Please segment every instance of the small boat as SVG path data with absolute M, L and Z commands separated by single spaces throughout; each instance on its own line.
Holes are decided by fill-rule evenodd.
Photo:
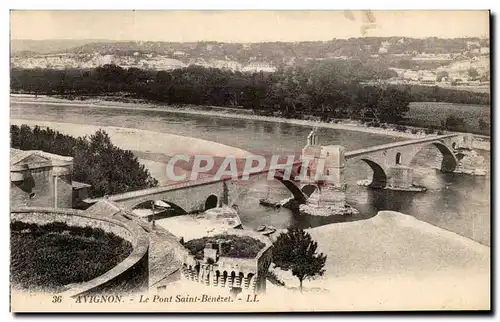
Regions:
M 261 232 L 262 234 L 268 236 L 266 235 L 270 235 L 274 233 L 274 231 L 275 233 L 277 229 L 271 226 L 267 226 L 266 228 L 268 228 L 265 231 Z
M 270 201 L 267 199 L 260 199 L 260 204 L 264 206 L 269 207 L 279 208 L 281 206 L 278 203 Z
M 266 226 L 264 225 L 260 225 L 262 226 L 259 226 L 256 230 L 260 232 L 265 230 L 266 228 Z

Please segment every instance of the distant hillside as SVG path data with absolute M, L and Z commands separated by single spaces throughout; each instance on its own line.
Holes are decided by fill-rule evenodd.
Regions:
M 95 54 L 116 56 L 113 58 L 119 60 L 125 57 L 134 57 L 138 60 L 143 58 L 155 60 L 155 56 L 167 57 L 178 60 L 185 64 L 195 64 L 202 65 L 210 61 L 236 62 L 243 65 L 254 63 L 260 63 L 269 64 L 276 68 L 291 66 L 303 66 L 312 60 L 341 60 L 350 59 L 362 61 L 372 64 L 374 68 L 384 70 L 390 67 L 419 70 L 426 69 L 435 69 L 450 63 L 452 54 L 471 59 L 483 53 L 487 53 L 489 39 L 471 38 L 442 39 L 436 37 L 421 39 L 402 37 L 366 37 L 362 38 L 334 39 L 327 41 L 287 42 L 244 43 L 224 43 L 212 41 L 188 42 L 184 43 L 159 41 L 127 41 L 93 40 L 49 40 L 45 41 L 23 40 L 12 40 L 12 56 L 23 58 L 47 53 L 56 54 L 62 53 L 91 55 Z M 412 58 L 424 52 L 426 56 L 425 60 L 412 61 Z M 435 56 L 446 56 L 444 60 Z
M 474 48 L 489 47 L 489 39 L 465 38 L 448 39 L 432 38 L 420 39 L 401 37 L 365 37 L 363 38 L 335 39 L 327 41 L 289 42 L 241 43 L 200 42 L 180 43 L 158 41 L 94 42 L 88 42 L 75 46 L 67 51 L 73 53 L 94 53 L 128 56 L 135 52 L 162 55 L 188 57 L 235 60 L 241 63 L 257 60 L 263 60 L 273 63 L 281 63 L 283 59 L 292 60 L 344 57 L 367 58 L 373 55 L 382 54 L 416 55 L 414 53 L 440 54 L 463 53 Z
M 111 42 L 108 40 L 74 39 L 48 40 L 40 40 L 18 39 L 12 39 L 11 42 L 11 52 L 16 54 L 24 52 L 43 54 L 55 52 L 63 52 L 69 49 L 90 43 Z

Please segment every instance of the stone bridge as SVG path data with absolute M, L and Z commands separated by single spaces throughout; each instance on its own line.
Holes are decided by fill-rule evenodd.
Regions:
M 132 209 L 141 205 L 150 206 L 153 202 L 161 200 L 167 204 L 179 213 L 192 213 L 199 212 L 219 206 L 224 205 L 232 205 L 246 192 L 253 182 L 267 178 L 270 168 L 250 174 L 248 180 L 240 180 L 241 176 L 238 178 L 226 178 L 218 179 L 211 177 L 202 178 L 195 181 L 185 181 L 165 186 L 128 192 L 105 197 L 106 199 L 114 202 L 127 209 Z M 274 179 L 280 182 L 289 189 L 293 196 L 300 202 L 305 202 L 307 197 L 299 188 L 297 184 L 289 180 L 285 180 L 279 169 L 276 169 Z M 92 204 L 102 199 L 101 197 L 96 199 L 88 199 L 84 202 Z M 292 171 L 292 177 L 296 176 Z
M 195 181 L 187 181 L 165 186 L 112 195 L 106 198 L 128 209 L 161 200 L 181 213 L 190 213 L 202 211 L 222 205 L 234 205 L 247 185 L 251 185 L 252 181 L 267 178 L 270 171 L 275 171 L 274 179 L 279 181 L 289 189 L 295 199 L 301 203 L 314 199 L 319 204 L 325 204 L 344 201 L 345 197 L 344 167 L 353 161 L 360 160 L 368 164 L 373 171 L 373 178 L 370 186 L 376 188 L 384 188 L 388 186 L 403 189 L 412 186 L 411 162 L 419 151 L 429 145 L 436 146 L 443 156 L 441 167 L 442 171 L 454 171 L 458 162 L 454 151 L 460 147 L 469 147 L 472 137 L 458 134 L 451 134 L 436 136 L 381 145 L 363 149 L 345 152 L 342 146 L 320 146 L 314 131 L 309 135 L 307 144 L 302 153 L 302 158 L 306 157 L 313 162 L 308 166 L 307 175 L 313 174 L 308 179 L 296 181 L 298 174 L 302 172 L 302 160 L 293 162 L 291 181 L 283 178 L 283 173 L 275 168 L 269 168 L 250 174 L 248 181 L 231 178 L 218 179 L 211 177 L 202 178 Z M 318 169 L 318 164 L 322 164 L 321 168 L 322 176 L 321 180 L 314 179 L 314 173 Z M 103 198 L 86 200 L 87 203 L 94 203 Z
M 412 185 L 411 164 L 415 157 L 422 149 L 431 145 L 435 146 L 440 152 L 442 156 L 440 168 L 442 172 L 452 172 L 456 169 L 458 162 L 456 155 L 456 149 L 461 148 L 469 148 L 472 141 L 470 136 L 464 136 L 453 134 L 443 135 L 399 142 L 381 145 L 368 148 L 351 151 L 345 153 L 345 159 L 348 164 L 353 161 L 361 160 L 370 166 L 373 171 L 373 178 L 370 187 L 381 188 L 388 186 L 399 188 L 406 188 Z

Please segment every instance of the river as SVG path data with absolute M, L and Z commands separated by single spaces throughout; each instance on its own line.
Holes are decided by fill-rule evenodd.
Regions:
M 354 220 L 372 217 L 380 210 L 392 210 L 412 215 L 418 219 L 459 234 L 490 246 L 490 172 L 485 176 L 472 176 L 463 174 L 443 173 L 430 167 L 434 164 L 434 157 L 440 152 L 435 148 L 431 146 L 418 154 L 414 161 L 414 183 L 427 187 L 428 191 L 421 193 L 400 192 L 384 190 L 373 190 L 355 185 L 357 180 L 371 177 L 371 169 L 363 162 L 348 163 L 344 174 L 348 185 L 346 196 L 348 202 L 360 211 L 359 215 L 346 218 L 332 218 L 304 217 L 285 209 L 272 210 L 259 205 L 258 200 L 263 197 L 278 199 L 289 197 L 289 193 L 280 183 L 264 181 L 255 183 L 246 195 L 242 196 L 238 203 L 242 222 L 245 226 L 255 228 L 262 224 L 272 225 L 278 228 L 295 227 L 307 228 L 342 220 Z M 102 108 L 58 105 L 11 103 L 11 118 L 103 126 L 117 126 L 193 137 L 216 142 L 261 154 L 277 153 L 286 155 L 300 152 L 305 143 L 310 127 L 292 124 L 197 115 L 189 115 L 160 111 L 122 110 Z M 369 133 L 321 128 L 319 132 L 321 144 L 342 144 L 347 151 L 387 143 L 404 140 L 399 138 Z M 156 160 L 159 156 L 141 151 L 133 151 L 142 158 Z M 478 151 L 485 159 L 487 168 L 490 169 L 490 153 L 486 151 Z

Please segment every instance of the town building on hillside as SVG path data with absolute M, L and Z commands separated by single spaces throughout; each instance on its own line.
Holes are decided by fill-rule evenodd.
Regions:
M 420 80 L 420 83 L 424 85 L 435 85 L 436 81 L 436 76 L 425 75 L 427 76 L 423 76 Z
M 211 65 L 212 67 L 222 69 L 227 69 L 235 71 L 239 71 L 242 69 L 242 65 L 239 63 L 235 61 L 222 60 L 218 60 L 211 63 Z
M 391 47 L 391 43 L 388 41 L 383 41 L 380 45 L 378 52 L 379 54 L 383 54 L 388 53 L 389 48 Z
M 423 54 L 419 54 L 412 58 L 412 60 L 421 61 L 451 61 L 452 59 L 452 57 L 448 54 L 433 54 L 421 53 Z
M 490 51 L 489 47 L 481 47 L 480 50 L 480 54 L 484 55 L 488 55 Z
M 261 71 L 266 72 L 275 72 L 276 70 L 277 69 L 268 63 L 262 62 L 253 62 L 248 65 L 242 68 L 242 71 L 245 72 L 257 72 Z
M 388 48 L 382 47 L 380 47 L 378 51 L 379 54 L 384 54 L 388 53 Z
M 194 59 L 189 62 L 189 65 L 194 65 L 206 68 L 210 68 L 212 66 L 204 60 L 202 59 Z
M 480 43 L 477 41 L 467 41 L 466 44 L 468 48 L 475 47 L 480 47 Z
M 186 53 L 182 51 L 176 51 L 171 55 L 175 56 L 180 57 L 186 56 Z
M 94 58 L 96 62 L 96 65 L 100 66 L 108 64 L 113 64 L 114 62 L 114 56 L 112 55 L 105 55 L 103 56 L 98 56 Z
M 419 79 L 419 75 L 417 71 L 407 70 L 402 75 L 403 79 L 412 80 L 414 80 L 415 81 Z
M 380 46 L 385 48 L 389 48 L 391 46 L 391 42 L 389 41 L 383 41 Z

